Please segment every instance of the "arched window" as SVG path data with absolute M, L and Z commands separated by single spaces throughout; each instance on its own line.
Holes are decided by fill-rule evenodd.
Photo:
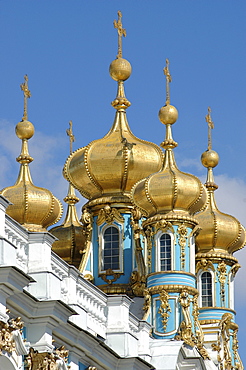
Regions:
M 103 241 L 102 262 L 102 270 L 112 269 L 113 270 L 119 270 L 120 268 L 120 260 L 119 239 L 119 231 L 116 227 L 110 226 L 105 231 L 103 235 Z
M 213 306 L 212 291 L 212 277 L 211 273 L 206 271 L 207 272 L 203 272 L 201 276 L 201 293 L 202 303 L 202 307 L 211 307 Z
M 160 270 L 163 271 L 171 270 L 171 237 L 169 234 L 165 233 L 166 234 L 162 234 L 160 238 L 160 249 L 159 254 L 160 266 Z

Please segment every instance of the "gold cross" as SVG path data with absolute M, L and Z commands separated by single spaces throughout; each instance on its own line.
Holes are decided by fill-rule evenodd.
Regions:
M 28 88 L 28 76 L 26 75 L 24 76 L 25 82 L 20 85 L 20 87 L 24 94 L 24 107 L 23 120 L 27 120 L 27 98 L 29 98 L 31 97 L 31 93 L 29 89 Z
M 122 56 L 122 36 L 126 37 L 126 29 L 123 28 L 121 18 L 122 20 L 122 15 L 121 11 L 118 11 L 118 21 L 114 20 L 113 25 L 114 23 L 114 29 L 115 27 L 118 31 L 118 51 L 117 58 L 121 58 Z
M 172 82 L 172 78 L 169 71 L 169 61 L 170 60 L 166 59 L 166 65 L 163 70 L 164 72 L 165 77 L 166 75 L 166 104 L 170 104 L 170 88 L 169 84 Z
M 72 127 L 72 121 L 69 121 L 69 129 L 66 130 L 67 135 L 69 136 L 70 142 L 70 155 L 72 152 L 72 144 L 75 140 L 75 138 L 73 134 Z
M 208 150 L 211 150 L 212 148 L 212 134 L 211 130 L 214 128 L 214 124 L 211 118 L 211 109 L 212 108 L 208 107 L 208 113 L 205 117 L 205 119 L 208 124 Z

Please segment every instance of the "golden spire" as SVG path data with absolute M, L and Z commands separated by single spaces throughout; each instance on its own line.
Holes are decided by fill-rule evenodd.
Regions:
M 202 155 L 201 160 L 204 167 L 208 168 L 207 179 L 206 184 L 205 184 L 208 189 L 213 191 L 217 189 L 219 187 L 215 184 L 214 180 L 213 173 L 213 168 L 216 167 L 219 161 L 219 157 L 218 153 L 213 150 L 212 149 L 212 131 L 210 131 L 214 128 L 214 124 L 211 118 L 211 109 L 212 108 L 208 107 L 208 113 L 205 117 L 205 119 L 208 124 L 208 148 Z
M 64 200 L 68 205 L 67 213 L 65 219 L 65 220 L 63 225 L 64 227 L 72 225 L 77 226 L 81 226 L 81 223 L 79 222 L 76 210 L 75 204 L 79 202 L 79 198 L 75 195 L 75 191 L 73 186 L 69 183 L 68 193 Z M 69 129 L 66 130 L 67 135 L 69 136 L 70 148 L 70 155 L 72 152 L 72 145 L 75 140 L 75 137 L 72 130 L 72 122 L 70 119 L 69 124 Z
M 28 88 L 28 76 L 26 75 L 24 76 L 25 82 L 20 85 L 20 87 L 24 94 L 24 107 L 23 120 L 27 120 L 28 116 L 27 115 L 27 99 L 31 97 L 31 93 L 29 89 Z
M 175 148 L 178 144 L 173 140 L 172 135 L 171 125 L 175 123 L 178 117 L 178 112 L 176 108 L 174 106 L 170 105 L 170 87 L 169 85 L 172 80 L 171 75 L 169 69 L 169 61 L 170 60 L 166 59 L 166 65 L 163 70 L 166 77 L 166 102 L 165 106 L 162 107 L 159 112 L 159 118 L 162 123 L 166 125 L 166 136 L 164 142 L 161 143 L 161 146 L 166 149 L 168 149 Z
M 121 18 L 122 20 L 122 15 L 121 11 L 118 11 L 118 21 L 114 20 L 113 25 L 114 23 L 114 29 L 115 27 L 118 31 L 118 51 L 117 58 L 122 58 L 122 36 L 126 37 L 126 29 L 123 28 Z
M 131 65 L 126 59 L 122 58 L 122 36 L 126 36 L 126 30 L 122 28 L 122 23 L 121 19 L 123 14 L 118 10 L 118 21 L 114 20 L 114 26 L 118 31 L 118 54 L 116 58 L 110 65 L 109 72 L 112 78 L 113 79 L 118 82 L 118 87 L 117 96 L 115 100 L 111 103 L 114 108 L 118 110 L 124 110 L 128 108 L 131 104 L 125 96 L 124 87 L 124 81 L 130 77 L 131 73 Z
M 166 105 L 170 104 L 170 83 L 172 82 L 172 78 L 171 75 L 169 71 L 169 60 L 167 57 L 166 61 L 166 65 L 163 70 L 164 74 L 166 77 Z
M 212 108 L 208 107 L 208 113 L 205 117 L 205 119 L 208 124 L 208 150 L 211 150 L 212 148 L 212 135 L 211 130 L 214 128 L 214 124 L 211 118 L 211 109 Z

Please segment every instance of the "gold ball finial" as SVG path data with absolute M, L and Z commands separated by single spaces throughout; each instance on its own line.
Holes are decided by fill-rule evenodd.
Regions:
M 124 81 L 128 79 L 130 77 L 132 70 L 131 64 L 126 59 L 122 58 L 118 58 L 114 60 L 113 60 L 111 64 L 110 63 L 109 72 L 111 77 L 116 81 Z
M 29 121 L 25 120 L 21 120 L 16 126 L 15 131 L 18 138 L 22 140 L 25 139 L 27 140 L 31 138 L 34 134 L 34 128 L 33 124 Z
M 159 110 L 159 114 L 158 114 L 160 122 L 166 125 L 169 124 L 173 124 L 177 121 L 178 117 L 178 110 L 173 106 L 169 104 L 168 104 L 164 106 Z
M 217 152 L 211 149 L 208 149 L 203 153 L 201 157 L 201 161 L 204 167 L 209 168 L 213 168 L 217 166 L 219 162 L 219 156 Z

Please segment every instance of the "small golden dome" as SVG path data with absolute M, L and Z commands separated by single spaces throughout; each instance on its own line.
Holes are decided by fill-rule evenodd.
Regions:
M 67 211 L 64 223 L 49 230 L 50 233 L 54 235 L 57 239 L 52 246 L 52 250 L 62 258 L 66 262 L 73 265 L 77 268 L 79 268 L 81 260 L 85 251 L 86 245 L 86 235 L 83 227 L 81 223 L 79 222 L 76 210 L 76 204 L 79 200 L 76 196 L 73 188 L 71 184 L 69 184 L 69 189 L 68 194 L 63 200 L 68 204 Z
M 218 253 L 232 253 L 240 249 L 244 246 L 246 241 L 245 238 L 246 236 L 244 228 L 236 218 L 230 215 L 220 212 L 217 207 L 215 199 L 214 192 L 218 187 L 214 181 L 213 168 L 216 167 L 219 161 L 219 155 L 212 148 L 212 138 L 211 131 L 214 127 L 211 117 L 211 107 L 208 108 L 208 113 L 205 118 L 208 125 L 208 149 L 202 154 L 201 159 L 203 166 L 207 168 L 207 180 L 205 184 L 208 192 L 208 201 L 204 209 L 196 215 L 196 218 L 199 223 L 201 230 L 196 238 L 197 252 L 204 253 L 211 251 L 215 251 Z
M 232 253 L 240 249 L 244 246 L 246 242 L 245 237 L 246 236 L 244 227 L 240 223 L 236 218 L 230 215 L 220 212 L 217 207 L 215 202 L 213 190 L 209 190 L 208 201 L 205 209 L 201 212 L 196 215 L 196 218 L 201 228 L 201 230 L 196 238 L 197 252 L 206 253 L 210 251 L 214 251 L 222 253 Z
M 219 156 L 217 152 L 211 149 L 210 150 L 208 149 L 203 153 L 201 157 L 201 161 L 204 167 L 209 168 L 209 167 L 213 168 L 217 166 L 219 162 Z
M 116 81 L 124 81 L 128 79 L 130 77 L 132 70 L 131 64 L 125 59 L 120 57 L 116 59 L 110 64 L 109 72 L 111 77 Z
M 244 246 L 245 242 L 245 230 L 238 220 L 233 216 L 220 212 L 217 207 L 214 195 L 214 191 L 219 187 L 214 182 L 213 171 L 212 169 L 218 164 L 219 158 L 218 154 L 214 151 L 210 149 L 203 153 L 201 159 L 202 163 L 208 170 L 207 180 L 205 184 L 208 192 L 208 201 L 205 208 L 201 212 L 196 215 L 196 218 L 199 223 L 201 230 L 196 238 L 197 250 L 198 252 L 205 253 L 212 250 L 223 253 L 232 253 Z
M 173 106 L 169 104 L 168 104 L 164 106 L 159 110 L 159 118 L 162 123 L 166 125 L 167 124 L 173 124 L 177 121 L 178 117 L 178 113 L 177 109 Z
M 165 154 L 164 164 L 162 170 L 140 181 L 133 187 L 132 194 L 132 198 L 134 202 L 149 218 L 157 214 L 167 214 L 170 212 L 174 212 L 185 215 L 193 214 L 201 209 L 204 205 L 206 201 L 206 191 L 199 179 L 192 175 L 180 171 L 177 167 L 172 151 L 167 150 Z
M 14 186 L 8 187 L 2 190 L 1 193 L 13 204 L 9 205 L 6 212 L 10 216 L 30 231 L 38 231 L 42 232 L 47 231 L 46 228 L 59 220 L 62 214 L 62 206 L 60 202 L 49 190 L 35 186 L 32 181 L 29 166 L 33 159 L 29 154 L 28 149 L 28 140 L 34 135 L 34 127 L 32 123 L 27 120 L 27 100 L 31 95 L 27 83 L 28 79 L 25 75 L 25 82 L 20 86 L 24 93 L 24 113 L 22 121 L 16 125 L 16 134 L 22 141 L 22 148 L 21 153 L 17 160 L 20 164 L 20 169 L 18 178 Z
M 169 84 L 171 81 L 171 76 L 168 68 L 169 62 L 167 58 L 164 73 L 166 77 L 167 86 L 166 105 L 161 108 L 159 112 L 159 120 L 166 125 L 166 135 L 165 139 L 161 145 L 165 150 L 164 162 L 162 168 L 159 172 L 152 174 L 146 178 L 141 180 L 133 187 L 131 195 L 134 203 L 143 211 L 148 218 L 152 217 L 158 214 L 166 215 L 170 213 L 176 214 L 180 217 L 188 217 L 201 209 L 204 205 L 206 201 L 206 190 L 198 178 L 192 175 L 182 172 L 178 169 L 174 158 L 174 154 L 172 149 L 176 147 L 177 143 L 173 140 L 172 135 L 171 125 L 174 124 L 178 117 L 178 111 L 174 106 L 170 105 Z

